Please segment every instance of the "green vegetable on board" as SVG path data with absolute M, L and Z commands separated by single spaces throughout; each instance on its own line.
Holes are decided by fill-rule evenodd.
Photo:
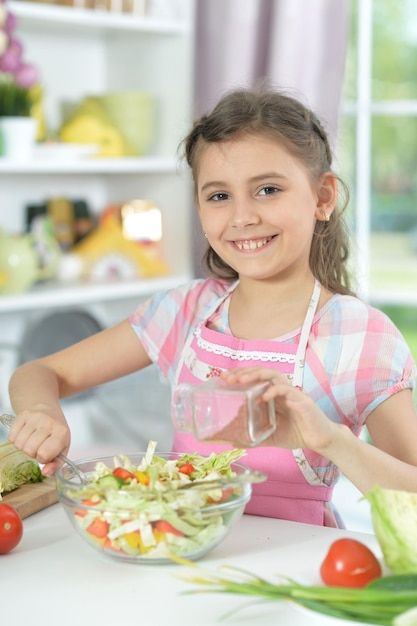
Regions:
M 1 493 L 13 491 L 24 484 L 29 483 L 41 482 L 44 478 L 41 472 L 40 467 L 36 461 L 24 453 L 16 449 L 14 445 L 10 442 L 5 442 L 0 445 L 0 502 L 2 499 Z
M 386 565 L 395 573 L 401 574 L 406 573 L 417 573 L 417 493 L 386 489 L 376 487 L 364 496 L 370 502 L 372 520 L 374 531 L 381 548 Z

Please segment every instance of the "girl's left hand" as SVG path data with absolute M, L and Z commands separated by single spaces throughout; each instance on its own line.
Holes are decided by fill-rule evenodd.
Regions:
M 285 377 L 274 369 L 258 367 L 247 367 L 245 368 L 234 368 L 222 373 L 222 378 L 230 384 L 237 383 L 248 384 L 269 381 L 270 385 L 263 395 L 263 398 L 266 402 L 273 398 L 275 405 L 277 427 L 274 433 L 261 444 L 291 449 L 302 448 L 308 448 L 326 457 L 326 451 L 332 444 L 337 434 L 339 426 L 331 421 L 304 391 L 291 385 Z

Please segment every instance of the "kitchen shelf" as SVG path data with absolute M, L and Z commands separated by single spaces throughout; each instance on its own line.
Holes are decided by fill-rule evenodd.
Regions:
M 31 174 L 35 173 L 52 174 L 56 173 L 63 174 L 136 174 L 174 174 L 181 168 L 175 158 L 165 157 L 132 157 L 130 158 L 88 158 L 72 160 L 66 159 L 40 159 L 17 162 L 0 157 L 0 174 Z
M 43 309 L 66 307 L 76 305 L 82 306 L 87 303 L 91 303 L 120 300 L 150 295 L 154 292 L 172 288 L 191 279 L 189 275 L 178 275 L 152 279 L 98 283 L 86 282 L 82 284 L 69 285 L 52 281 L 35 285 L 29 292 L 10 295 L 0 295 L 0 313 L 23 312 Z
M 62 30 L 72 30 L 76 28 L 93 32 L 125 32 L 158 34 L 167 35 L 183 35 L 191 31 L 188 23 L 179 19 L 164 19 L 151 16 L 140 16 L 107 11 L 68 7 L 31 2 L 24 2 L 14 1 L 9 4 L 11 10 L 19 20 L 22 25 L 28 23 L 42 27 L 49 25 Z

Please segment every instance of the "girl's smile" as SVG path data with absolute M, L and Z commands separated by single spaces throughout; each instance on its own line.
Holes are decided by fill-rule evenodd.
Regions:
M 264 247 L 270 243 L 274 237 L 266 237 L 268 238 L 254 239 L 237 240 L 233 242 L 240 251 L 251 251 L 258 250 Z

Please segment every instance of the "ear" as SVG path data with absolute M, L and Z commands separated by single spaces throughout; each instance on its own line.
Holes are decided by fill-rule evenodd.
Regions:
M 338 196 L 338 184 L 337 179 L 332 172 L 325 172 L 322 176 L 319 182 L 317 192 L 317 201 L 316 212 L 315 214 L 318 221 L 328 221 L 336 205 Z

